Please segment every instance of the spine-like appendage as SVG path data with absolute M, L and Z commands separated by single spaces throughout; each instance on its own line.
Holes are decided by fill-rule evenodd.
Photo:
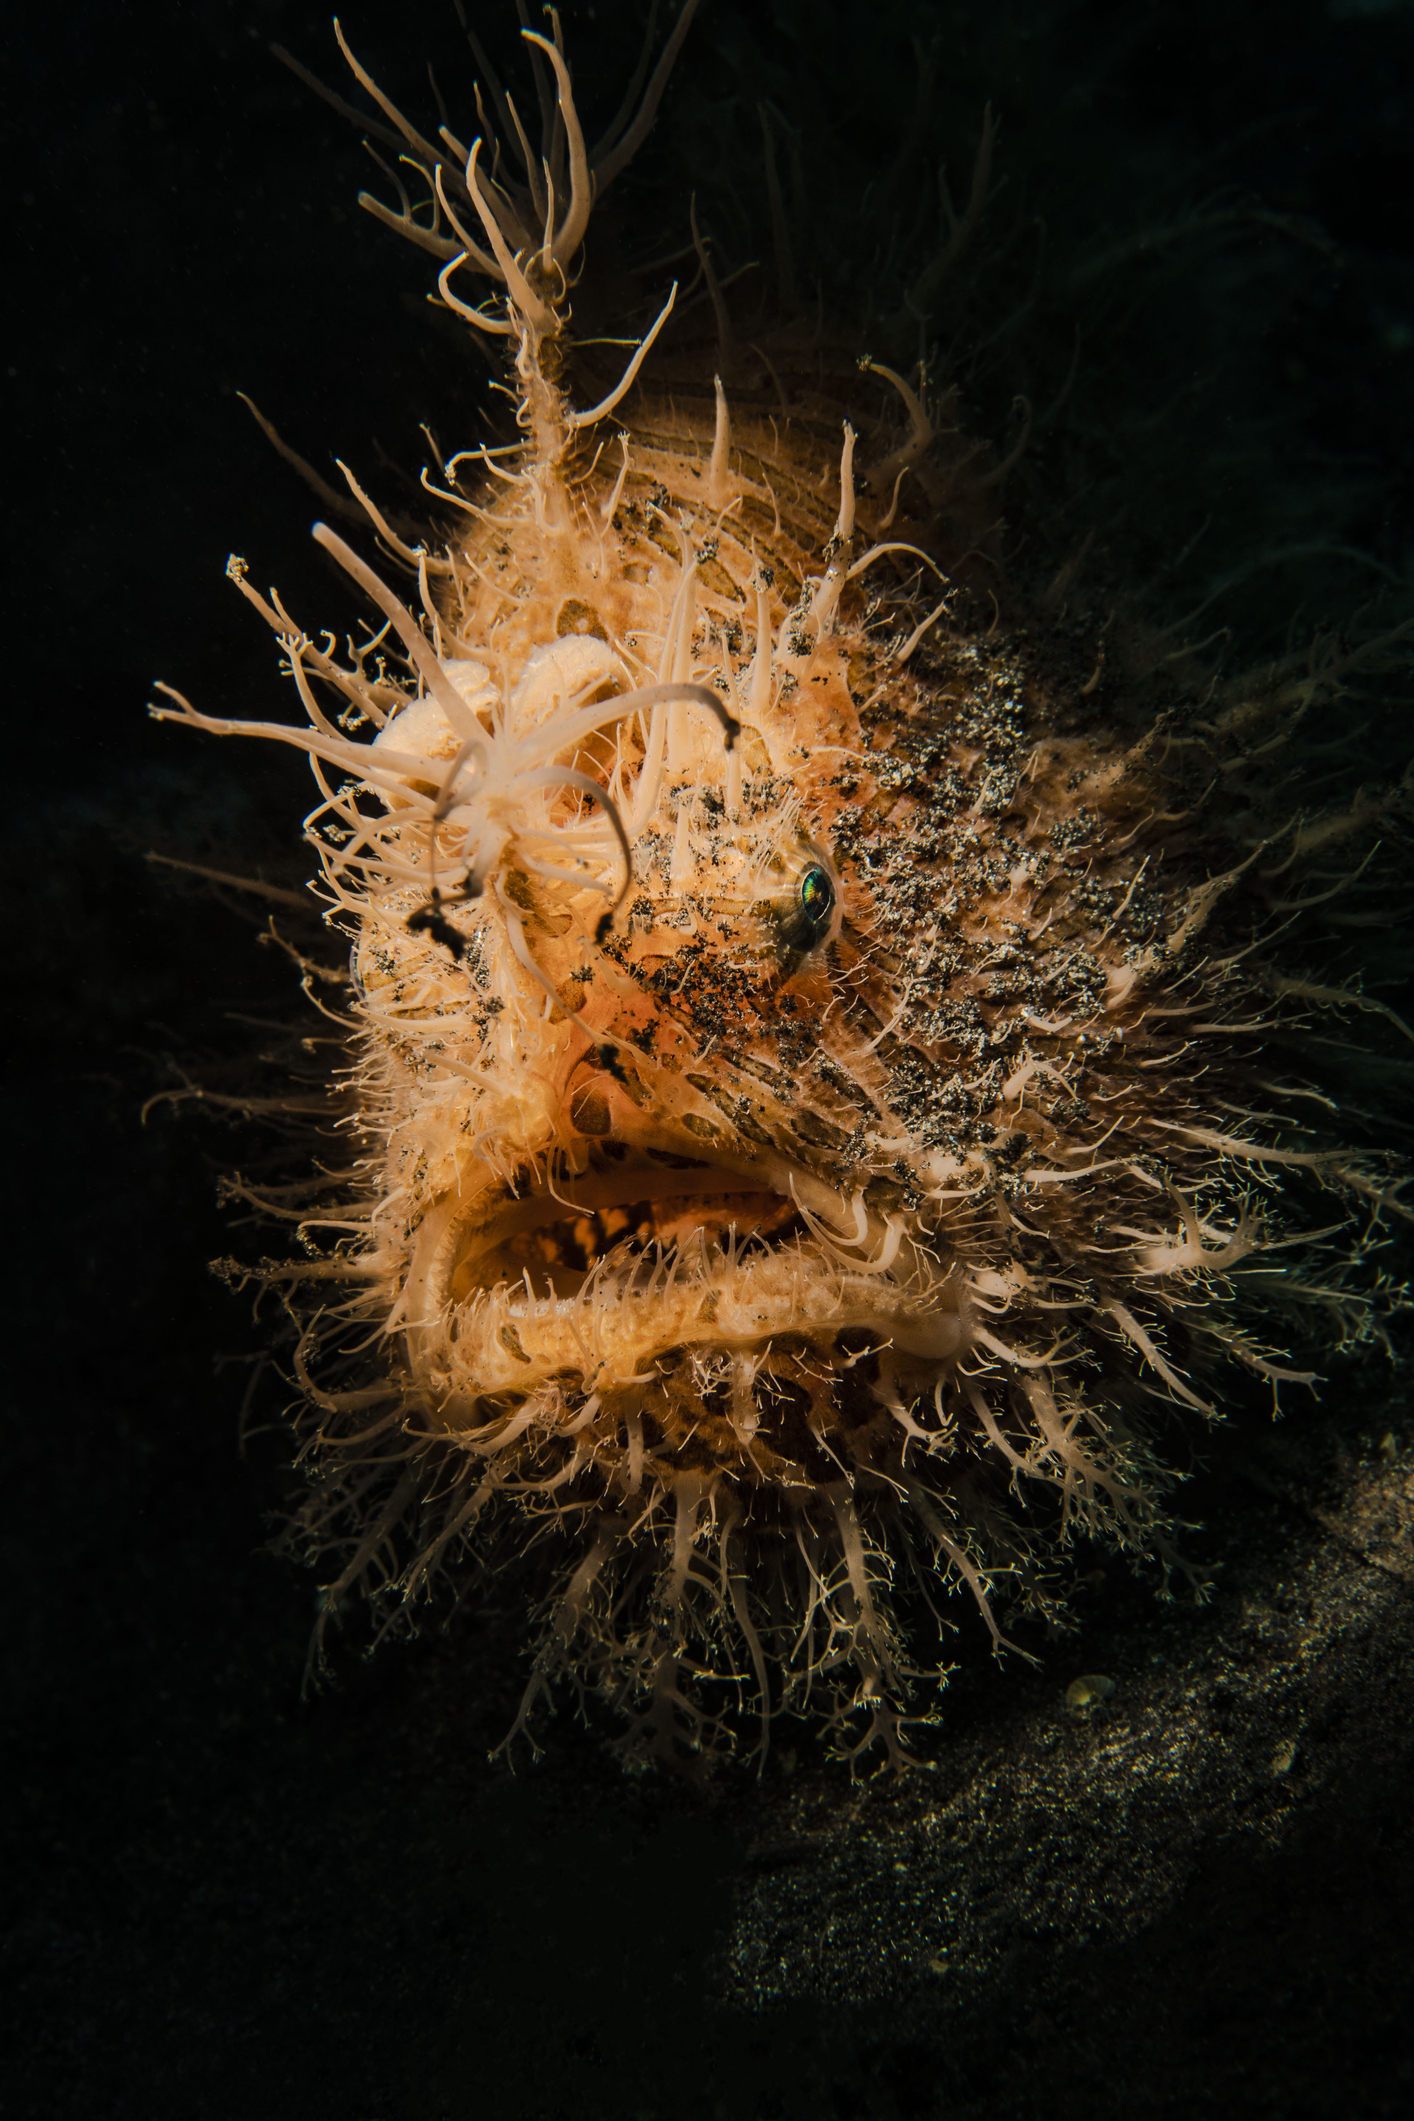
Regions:
M 622 401 L 674 305 L 676 284 L 615 389 L 589 410 L 572 410 L 561 386 L 572 270 L 595 202 L 628 164 L 651 130 L 671 69 L 688 31 L 699 0 L 688 0 L 637 104 L 632 90 L 591 164 L 563 51 L 558 15 L 552 11 L 553 41 L 526 28 L 521 31 L 537 74 L 544 127 L 538 154 L 533 150 L 517 114 L 484 59 L 506 138 L 493 144 L 494 175 L 482 167 L 483 135 L 466 150 L 444 126 L 441 137 L 461 158 L 460 167 L 404 117 L 353 55 L 336 24 L 339 45 L 355 76 L 392 122 L 403 157 L 420 165 L 431 187 L 435 215 L 431 227 L 418 222 L 400 185 L 401 209 L 396 213 L 365 193 L 359 202 L 377 218 L 441 260 L 436 287 L 449 308 L 480 333 L 513 342 L 519 422 L 526 439 L 525 470 L 537 482 L 540 515 L 550 529 L 570 529 L 561 471 L 579 433 L 609 415 Z M 469 304 L 452 283 L 467 269 L 501 289 L 500 305 Z M 346 115 L 356 115 L 282 51 L 280 57 Z M 523 175 L 519 183 L 507 174 L 518 159 Z

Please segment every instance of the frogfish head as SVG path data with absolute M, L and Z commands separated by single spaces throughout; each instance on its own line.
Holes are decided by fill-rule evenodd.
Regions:
M 509 1523 L 558 1557 L 519 1729 L 559 1674 L 596 1687 L 660 1753 L 711 1749 L 732 1701 L 754 1694 L 763 1719 L 806 1706 L 893 1749 L 916 1657 L 895 1620 L 894 1576 L 907 1574 L 924 1606 L 957 1587 L 1002 1644 L 997 1605 L 1049 1613 L 1065 1541 L 1083 1534 L 1181 1566 L 1165 1531 L 1155 1424 L 1178 1411 L 1215 1416 L 1226 1368 L 1277 1390 L 1311 1378 L 1281 1353 L 1306 1306 L 1350 1340 L 1374 1330 L 1380 1302 L 1321 1254 L 1344 1213 L 1378 1218 L 1399 1205 L 1386 1161 L 1339 1138 L 1311 1084 L 1310 1021 L 1359 999 L 1314 977 L 1300 947 L 1301 873 L 1375 839 L 1388 803 L 1363 797 L 1322 817 L 1273 805 L 1267 761 L 1312 702 L 1351 677 L 1353 659 L 1226 680 L 1107 646 L 1110 621 L 1005 586 L 987 517 L 1005 462 L 970 443 L 892 369 L 790 350 L 727 386 L 668 332 L 672 297 L 603 403 L 576 413 L 565 381 L 569 270 L 595 196 L 559 42 L 530 37 L 551 71 L 545 182 L 529 161 L 525 194 L 415 137 L 438 201 L 443 295 L 514 354 L 522 440 L 440 467 L 455 528 L 440 547 L 409 545 L 349 473 L 350 495 L 410 588 L 402 595 L 332 528 L 315 534 L 382 615 L 343 661 L 232 570 L 281 643 L 307 723 L 218 723 L 180 702 L 160 710 L 199 727 L 298 744 L 321 791 L 309 822 L 326 919 L 350 940 L 349 1067 L 332 1092 L 354 1150 L 337 1213 L 312 1205 L 302 1233 L 324 1255 L 268 1274 L 316 1291 L 297 1348 L 315 1482 L 299 1521 L 312 1546 L 339 1554 L 325 1613 L 361 1584 L 406 1613 L 439 1569 Z M 450 276 L 476 269 L 500 291 L 499 307 L 471 309 Z M 661 334 L 673 395 L 653 399 L 638 373 Z M 1348 1203 L 1311 1227 L 1300 1186 Z M 1346 865 L 1350 889 L 1374 887 L 1373 855 Z

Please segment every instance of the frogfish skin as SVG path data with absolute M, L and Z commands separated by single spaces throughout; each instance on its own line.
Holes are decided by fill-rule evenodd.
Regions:
M 424 136 L 343 46 L 377 118 L 343 108 L 426 181 L 422 202 L 363 202 L 430 255 L 442 302 L 501 360 L 515 424 L 423 473 L 442 531 L 421 539 L 349 471 L 348 532 L 314 531 L 366 600 L 367 626 L 344 654 L 230 569 L 279 642 L 302 720 L 216 721 L 170 691 L 155 712 L 201 730 L 298 746 L 319 789 L 307 828 L 324 922 L 348 942 L 347 1045 L 297 1259 L 264 1267 L 298 1314 L 301 1459 L 312 1475 L 295 1534 L 326 1565 L 325 1620 L 359 1591 L 407 1616 L 441 1575 L 526 1549 L 541 1573 L 518 1733 L 566 1686 L 609 1703 L 628 1752 L 690 1760 L 803 1713 L 851 1753 L 905 1754 L 904 1719 L 932 1714 L 946 1633 L 973 1606 L 999 1647 L 1059 1610 L 1068 1552 L 1095 1540 L 1181 1571 L 1162 1436 L 1315 1383 L 1320 1353 L 1383 1333 L 1378 1233 L 1401 1209 L 1395 1167 L 1339 1110 L 1330 1057 L 1390 1013 L 1326 965 L 1318 941 L 1332 910 L 1380 903 L 1398 788 L 1315 804 L 1287 771 L 1297 735 L 1384 647 L 1327 644 L 1236 675 L 1153 651 L 1143 632 L 1011 567 L 998 518 L 1010 453 L 966 436 L 926 378 L 783 308 L 742 344 L 693 217 L 699 308 L 660 286 L 610 359 L 577 351 L 571 314 L 597 203 L 647 135 L 696 0 L 591 160 L 559 34 L 524 34 L 544 122 L 537 148 L 483 55 L 482 137 Z M 337 1194 L 329 1192 L 329 1140 L 345 1145 Z

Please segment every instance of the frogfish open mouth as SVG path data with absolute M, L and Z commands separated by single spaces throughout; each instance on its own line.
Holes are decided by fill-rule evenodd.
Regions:
M 230 569 L 278 638 L 304 722 L 216 721 L 166 689 L 160 716 L 300 747 L 319 787 L 308 823 L 326 922 L 349 939 L 348 1068 L 330 1085 L 331 1139 L 352 1146 L 337 1197 L 323 1174 L 299 1214 L 307 1256 L 262 1268 L 295 1302 L 308 1491 L 297 1529 L 329 1570 L 325 1619 L 358 1589 L 406 1614 L 442 1569 L 512 1545 L 542 1549 L 544 1601 L 518 1730 L 562 1679 L 615 1705 L 634 1749 L 691 1757 L 788 1712 L 818 1715 L 848 1750 L 902 1751 L 901 1720 L 941 1668 L 917 1617 L 970 1599 L 994 1636 L 1056 1606 L 1067 1540 L 1083 1534 L 1183 1568 L 1165 1523 L 1164 1423 L 1217 1417 L 1242 1372 L 1276 1394 L 1315 1379 L 1309 1353 L 1380 1333 L 1379 1230 L 1400 1205 L 1390 1160 L 1347 1128 L 1326 1079 L 1357 1018 L 1380 1029 L 1390 1012 L 1322 967 L 1315 940 L 1332 908 L 1378 904 L 1397 789 L 1313 806 L 1285 774 L 1296 728 L 1384 649 L 1323 643 L 1279 666 L 1219 679 L 1070 596 L 1011 579 L 997 517 L 1014 450 L 979 447 L 928 383 L 790 314 L 741 343 L 694 219 L 695 269 L 710 311 L 662 289 L 609 373 L 575 355 L 570 297 L 593 207 L 647 134 L 693 12 L 694 0 L 591 160 L 559 36 L 526 35 L 544 121 L 538 149 L 487 65 L 482 138 L 424 137 L 344 48 L 379 117 L 357 119 L 427 181 L 423 204 L 363 202 L 432 255 L 442 301 L 504 354 L 519 427 L 423 473 L 447 534 L 426 543 L 347 471 L 349 534 L 314 532 L 368 600 L 369 624 L 343 654 Z

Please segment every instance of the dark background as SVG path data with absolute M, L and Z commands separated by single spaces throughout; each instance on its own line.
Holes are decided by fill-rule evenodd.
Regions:
M 182 1078 L 211 1084 L 287 1015 L 291 972 L 250 907 L 146 864 L 145 849 L 296 880 L 305 770 L 261 746 L 207 746 L 143 717 L 154 676 L 215 712 L 286 713 L 268 640 L 222 577 L 232 549 L 315 625 L 346 610 L 307 537 L 311 500 L 253 428 L 240 389 L 327 472 L 335 450 L 389 483 L 424 459 L 421 420 L 450 448 L 477 436 L 488 372 L 423 302 L 423 266 L 357 212 L 358 141 L 267 55 L 273 37 L 333 81 L 340 67 L 324 14 L 299 4 L 31 5 L 9 15 L 6 524 L 11 1230 L 6 1449 L 5 2046 L 0 2111 L 18 2116 L 669 2117 L 1405 2113 L 1414 2094 L 1409 1967 L 1414 1794 L 1405 1729 L 1408 1571 L 1362 1636 L 1329 1774 L 1284 1839 L 1239 1852 L 1216 1826 L 1154 1919 L 1034 1938 L 948 2013 L 879 1966 L 830 2004 L 781 1982 L 756 2005 L 730 1971 L 761 1863 L 861 1831 L 858 1794 L 802 1740 L 761 1785 L 728 1776 L 708 1793 L 622 1775 L 595 1732 L 558 1722 L 539 1766 L 487 1767 L 524 1670 L 514 1600 L 487 1601 L 300 1700 L 312 1583 L 262 1549 L 284 1487 L 275 1439 L 237 1440 L 257 1331 L 204 1264 L 245 1239 L 214 1206 L 217 1175 L 260 1149 L 208 1111 L 142 1102 Z M 1001 113 L 996 285 L 958 294 L 957 343 L 1034 284 L 1015 231 L 1045 215 L 1048 263 L 1014 365 L 1031 388 L 1065 377 L 1078 328 L 1086 350 L 1071 419 L 1036 474 L 1035 549 L 1099 522 L 1101 566 L 1139 601 L 1179 614 L 1216 591 L 1219 619 L 1255 651 L 1407 580 L 1414 524 L 1414 8 L 1192 1 L 1122 6 L 739 6 L 708 0 L 658 132 L 605 237 L 682 240 L 680 201 L 694 182 L 728 252 L 750 241 L 750 105 L 764 92 L 803 130 L 820 194 L 821 297 L 845 314 L 869 263 L 828 231 L 897 137 L 912 91 L 911 31 L 940 37 L 939 146 L 961 191 L 984 97 Z M 1016 1721 L 1156 1624 L 1144 1595 L 1098 1597 L 1081 1654 L 1026 1693 L 974 1658 L 949 1710 L 959 1747 L 1008 1749 Z M 362 3 L 343 21 L 376 72 L 421 111 L 428 54 L 456 112 L 470 80 L 451 6 Z M 1262 1479 L 1218 1479 L 1206 1499 L 1213 1540 L 1280 1585 L 1298 1539 Z M 1310 1433 L 1321 1465 L 1409 1431 L 1387 1373 L 1345 1378 Z M 568 49 L 591 110 L 612 107 L 639 9 L 567 7 Z M 1303 240 L 1260 222 L 1176 242 L 1097 283 L 1085 261 L 1218 202 L 1287 217 Z M 978 412 L 1009 402 L 1012 366 L 968 370 Z M 791 1766 L 815 1804 L 816 1844 L 786 1832 Z M 861 1906 L 883 1893 L 894 1856 L 850 1874 Z M 914 1801 L 882 1787 L 862 1801 L 885 1826 Z M 962 1886 L 980 1899 L 997 1888 L 983 1843 Z

